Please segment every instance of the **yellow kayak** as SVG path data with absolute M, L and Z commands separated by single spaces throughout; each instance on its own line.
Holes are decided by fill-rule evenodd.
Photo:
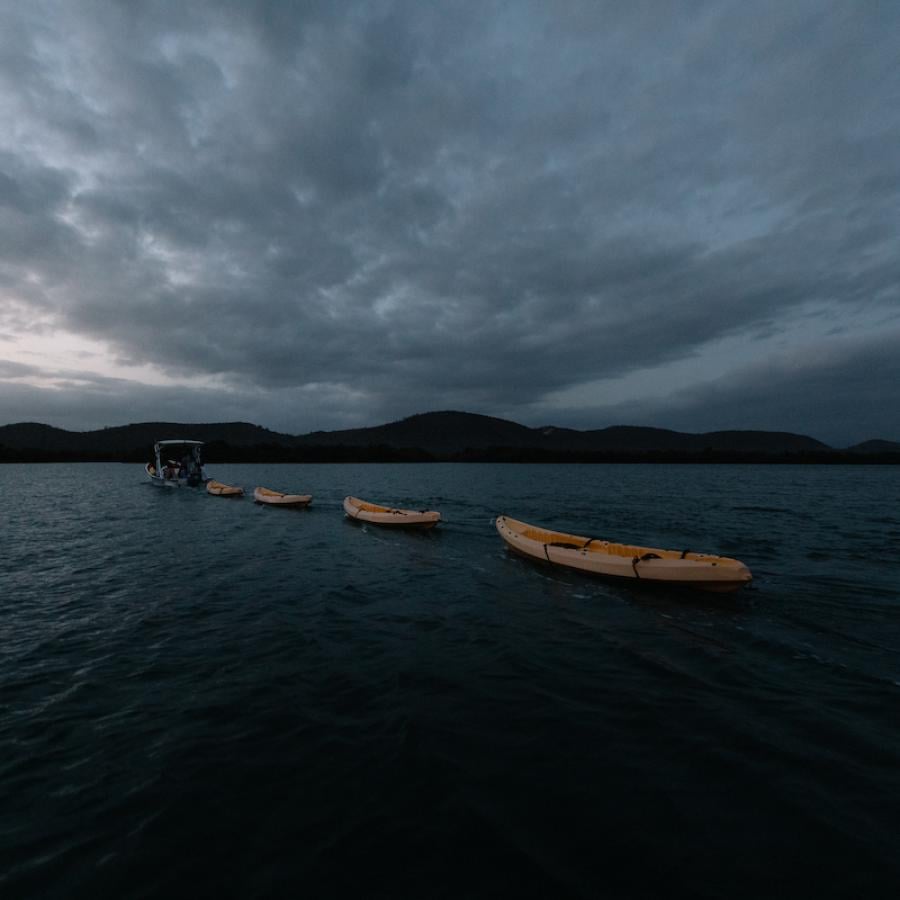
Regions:
M 635 546 L 548 530 L 500 515 L 495 521 L 498 533 L 510 549 L 530 558 L 592 574 L 687 586 L 713 592 L 731 592 L 749 584 L 753 578 L 749 569 L 738 560 L 709 554 Z
M 436 511 L 397 509 L 368 502 L 349 496 L 344 499 L 343 503 L 346 514 L 351 518 L 373 524 L 388 526 L 422 529 L 429 529 L 441 522 L 441 514 Z
M 224 484 L 214 480 L 212 480 L 207 483 L 207 491 L 210 495 L 229 497 L 238 497 L 243 496 L 243 488 Z
M 312 495 L 296 495 L 283 493 L 268 489 L 264 487 L 256 487 L 254 491 L 254 500 L 258 503 L 278 506 L 293 507 L 304 507 L 309 505 L 312 499 Z

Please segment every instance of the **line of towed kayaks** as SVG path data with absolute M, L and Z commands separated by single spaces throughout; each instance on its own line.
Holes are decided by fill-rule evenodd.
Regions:
M 626 544 L 550 530 L 501 515 L 495 521 L 497 531 L 509 549 L 527 558 L 595 575 L 690 587 L 713 592 L 733 592 L 750 583 L 753 577 L 746 565 L 735 559 L 688 550 L 670 550 Z M 381 526 L 425 530 L 435 527 L 442 520 L 439 511 L 403 509 L 376 504 L 348 495 L 343 502 L 345 513 L 351 519 Z M 254 500 L 258 503 L 290 507 L 306 507 L 311 503 L 312 495 L 292 495 L 258 487 L 254 491 Z M 207 492 L 216 496 L 237 497 L 244 495 L 242 488 L 211 481 L 207 485 Z
M 431 529 L 442 520 L 438 511 L 401 509 L 373 503 L 347 495 L 342 503 L 348 518 L 373 524 L 423 530 Z M 309 506 L 312 501 L 312 495 L 287 494 L 263 487 L 256 487 L 253 493 L 254 501 L 261 504 L 285 507 L 302 508 Z M 244 495 L 243 487 L 228 485 L 215 480 L 211 480 L 206 483 L 207 493 L 215 496 L 232 497 L 236 498 Z
M 501 515 L 495 521 L 497 531 L 509 549 L 523 556 L 549 564 L 597 575 L 692 587 L 715 592 L 735 591 L 751 582 L 752 576 L 748 568 L 738 560 L 689 550 L 669 550 L 625 544 L 549 530 Z M 205 486 L 210 495 L 228 498 L 242 498 L 244 489 L 206 477 L 201 456 L 202 441 L 174 439 L 154 443 L 152 460 L 146 464 L 145 471 L 152 484 L 167 488 Z M 424 530 L 433 528 L 442 520 L 438 511 L 405 509 L 380 505 L 348 495 L 343 502 L 345 513 L 351 519 L 380 526 Z M 258 486 L 252 494 L 258 504 L 288 508 L 306 508 L 313 500 L 309 494 L 289 494 Z M 181 453 L 180 461 L 167 457 Z

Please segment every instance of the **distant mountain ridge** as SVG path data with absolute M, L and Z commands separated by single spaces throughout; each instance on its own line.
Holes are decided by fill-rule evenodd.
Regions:
M 684 433 L 651 427 L 619 426 L 583 431 L 553 426 L 530 428 L 508 420 L 464 412 L 447 411 L 418 414 L 398 421 L 375 427 L 327 432 L 314 432 L 294 439 L 301 443 L 328 446 L 342 445 L 357 446 L 376 444 L 408 448 L 418 448 L 437 453 L 457 453 L 467 449 L 486 449 L 492 447 L 592 452 L 612 451 L 651 452 L 666 451 L 697 452 L 705 449 L 750 452 L 795 452 L 832 450 L 829 446 L 810 437 L 782 432 L 748 431 L 722 431 L 699 434 Z
M 155 441 L 181 438 L 199 440 L 206 442 L 219 441 L 238 446 L 287 441 L 294 440 L 290 435 L 282 435 L 256 425 L 241 422 L 200 424 L 148 422 L 106 428 L 83 432 L 73 432 L 38 423 L 22 423 L 0 426 L 0 444 L 15 449 L 32 449 L 62 452 L 111 452 L 132 450 L 141 445 L 149 451 Z
M 20 423 L 0 426 L 0 447 L 19 454 L 29 451 L 48 457 L 58 454 L 89 458 L 110 458 L 120 454 L 148 454 L 155 440 L 185 438 L 236 448 L 270 447 L 300 452 L 312 448 L 391 448 L 401 451 L 418 451 L 439 459 L 494 450 L 538 452 L 548 454 L 656 454 L 694 455 L 706 453 L 767 455 L 772 454 L 900 454 L 900 442 L 873 440 L 838 450 L 808 436 L 786 432 L 739 430 L 687 433 L 651 427 L 619 426 L 585 431 L 551 426 L 532 428 L 505 419 L 457 411 L 421 413 L 400 420 L 372 427 L 289 435 L 244 422 L 210 423 L 147 422 L 75 433 L 39 423 Z
M 900 443 L 886 440 L 875 439 L 853 445 L 846 449 L 852 452 L 865 453 L 895 453 L 900 452 Z

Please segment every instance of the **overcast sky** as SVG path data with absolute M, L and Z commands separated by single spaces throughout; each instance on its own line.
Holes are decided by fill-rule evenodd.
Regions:
M 637 423 L 694 431 L 741 427 L 798 431 L 840 446 L 873 437 L 900 440 L 900 2 L 808 0 L 477 2 L 174 2 L 0 0 L 0 423 L 31 420 L 80 430 L 135 421 L 250 421 L 288 433 L 378 424 L 418 412 L 458 408 L 528 423 L 588 428 Z

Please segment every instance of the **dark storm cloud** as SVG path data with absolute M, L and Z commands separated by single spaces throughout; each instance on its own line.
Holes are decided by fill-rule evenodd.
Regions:
M 725 337 L 744 336 L 765 354 L 792 317 L 808 316 L 811 333 L 848 332 L 898 306 L 898 122 L 898 9 L 890 4 L 601 3 L 428 5 L 417 3 L 99 3 L 38 3 L 6 10 L 0 36 L 0 111 L 15 127 L 0 143 L 0 304 L 4 322 L 29 310 L 45 328 L 48 315 L 72 331 L 107 342 L 122 361 L 150 362 L 182 375 L 216 375 L 225 386 L 216 400 L 266 425 L 267 396 L 297 403 L 293 430 L 376 420 L 428 409 L 455 407 L 525 416 L 551 392 L 687 358 Z M 747 428 L 771 419 L 781 384 L 748 410 Z M 735 396 L 763 389 L 751 379 L 734 381 Z M 712 360 L 710 381 L 729 371 L 729 360 Z M 877 396 L 884 381 L 874 376 L 865 390 Z M 834 413 L 822 406 L 818 429 Z M 794 427 L 786 408 L 779 427 Z
M 40 374 L 40 370 L 34 366 L 9 360 L 0 360 L 0 379 L 11 379 L 22 378 L 28 376 L 34 376 Z
M 749 420 L 762 429 L 783 430 L 783 423 L 790 422 L 795 432 L 810 434 L 836 447 L 848 446 L 881 434 L 897 441 L 900 434 L 900 332 L 897 328 L 880 335 L 863 339 L 832 339 L 804 352 L 780 353 L 743 367 L 699 387 L 676 391 L 661 401 L 613 405 L 594 413 L 606 423 L 652 425 L 696 432 L 746 428 Z M 870 389 L 874 378 L 882 385 L 877 392 Z

